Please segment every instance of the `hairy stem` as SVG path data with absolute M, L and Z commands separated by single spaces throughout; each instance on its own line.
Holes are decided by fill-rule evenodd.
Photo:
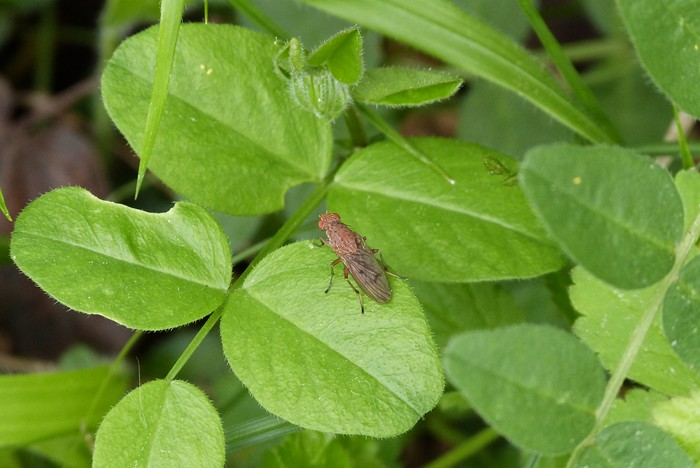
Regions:
M 285 223 L 280 229 L 259 252 L 244 271 L 233 283 L 229 288 L 228 294 L 241 287 L 245 279 L 255 266 L 268 254 L 282 245 L 296 230 L 325 196 L 332 181 L 335 172 L 331 172 L 318 186 L 299 208 Z M 173 366 L 166 377 L 167 380 L 173 380 L 221 317 L 226 303 L 223 303 L 215 312 L 211 314 Z
M 596 436 L 602 428 L 609 411 L 612 406 L 633 363 L 642 346 L 645 339 L 662 305 L 665 295 L 673 283 L 677 281 L 682 267 L 687 260 L 696 241 L 700 235 L 700 215 L 694 221 L 687 233 L 676 249 L 676 260 L 670 272 L 659 284 L 654 295 L 643 312 L 641 319 L 637 325 L 619 361 L 613 371 L 606 387 L 603 399 L 596 412 L 596 423 L 590 434 L 576 447 L 567 463 L 567 467 L 573 467 L 582 450 L 593 442 Z

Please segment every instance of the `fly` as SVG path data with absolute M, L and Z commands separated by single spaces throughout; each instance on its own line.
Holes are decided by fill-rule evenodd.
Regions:
M 364 313 L 364 307 L 361 294 L 348 279 L 349 273 L 353 277 L 363 292 L 370 298 L 379 303 L 387 303 L 391 298 L 392 292 L 386 274 L 386 269 L 379 250 L 369 248 L 365 242 L 365 238 L 361 236 L 340 221 L 340 216 L 335 213 L 321 214 L 318 224 L 319 229 L 325 231 L 328 239 L 322 239 L 323 244 L 329 246 L 339 257 L 331 263 L 331 278 L 325 293 L 330 290 L 334 274 L 334 267 L 342 262 L 344 266 L 344 278 L 357 295 L 361 306 L 361 312 Z M 379 253 L 381 260 L 381 264 L 374 255 Z

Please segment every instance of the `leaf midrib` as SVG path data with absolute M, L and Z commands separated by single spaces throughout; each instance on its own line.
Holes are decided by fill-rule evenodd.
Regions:
M 89 247 L 85 245 L 69 242 L 64 239 L 57 239 L 46 235 L 42 233 L 30 232 L 24 232 L 23 235 L 39 239 L 54 242 L 74 248 L 83 250 L 91 253 L 114 261 L 121 262 L 131 266 L 140 267 L 147 270 L 170 276 L 174 278 L 194 284 L 198 286 L 202 286 L 224 292 L 228 289 L 226 287 L 221 288 L 213 284 L 199 281 L 195 278 L 191 278 L 180 275 L 173 271 L 169 270 L 162 270 L 155 268 L 150 265 L 130 260 L 134 260 L 112 255 L 106 253 Z
M 464 215 L 477 220 L 495 225 L 520 235 L 543 245 L 552 245 L 544 238 L 538 236 L 515 225 L 510 224 L 501 219 L 463 208 L 465 207 L 439 202 L 436 200 L 425 197 L 417 196 L 413 194 L 371 188 L 349 184 L 344 180 L 340 185 L 341 187 L 354 190 L 359 192 L 380 195 L 392 199 L 401 200 L 437 208 L 454 213 Z
M 238 138 L 246 142 L 251 146 L 257 148 L 260 152 L 269 156 L 270 160 L 288 167 L 292 172 L 290 176 L 295 175 L 305 177 L 309 177 L 309 171 L 304 167 L 299 164 L 292 158 L 287 158 L 265 147 L 259 142 L 251 139 L 236 128 L 230 125 L 216 116 L 208 112 L 176 94 L 172 94 L 172 87 L 168 91 L 167 99 L 171 99 L 176 100 L 183 105 L 196 110 L 199 115 L 207 117 L 232 133 Z M 130 75 L 139 80 L 147 86 L 152 84 L 149 80 L 129 69 L 122 66 L 118 63 L 113 63 L 112 66 Z
M 419 418 L 423 413 L 402 395 L 394 391 L 393 387 L 384 383 L 381 379 L 367 371 L 366 369 L 345 355 L 339 350 L 332 347 L 330 343 L 324 341 L 315 335 L 304 329 L 298 323 L 291 321 L 288 317 L 275 312 L 274 308 L 252 294 L 248 289 L 246 294 L 271 313 L 293 326 L 306 336 L 310 337 L 346 361 L 354 366 L 381 386 L 386 389 L 407 407 L 414 411 Z

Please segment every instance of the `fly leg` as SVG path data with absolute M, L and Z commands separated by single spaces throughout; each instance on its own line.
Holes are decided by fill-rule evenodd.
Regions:
M 328 293 L 331 288 L 334 275 L 334 267 L 340 263 L 341 259 L 339 258 L 337 259 L 331 263 L 330 268 L 331 272 L 329 284 L 324 293 Z M 347 275 L 346 278 L 347 280 Z
M 364 314 L 364 307 L 363 300 L 361 294 L 358 290 L 352 283 L 349 279 L 349 271 L 346 266 L 345 268 L 344 266 L 344 277 L 346 281 L 350 286 L 357 296 L 361 307 L 361 313 Z

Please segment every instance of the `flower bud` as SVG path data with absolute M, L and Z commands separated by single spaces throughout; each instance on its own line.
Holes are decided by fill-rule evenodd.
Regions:
M 328 120 L 333 120 L 344 111 L 351 99 L 348 85 L 336 80 L 326 68 L 308 68 L 302 71 L 295 71 L 292 75 L 290 81 L 290 94 L 299 106 L 320 118 Z

